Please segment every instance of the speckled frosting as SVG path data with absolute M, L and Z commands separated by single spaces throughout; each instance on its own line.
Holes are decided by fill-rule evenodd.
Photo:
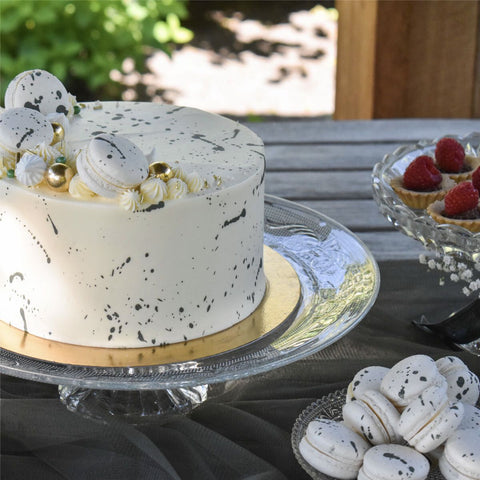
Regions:
M 230 120 L 194 109 L 142 103 L 107 102 L 87 104 L 70 122 L 64 145 L 68 158 L 75 158 L 76 151 L 87 146 L 91 138 L 102 133 L 120 135 L 135 143 L 146 155 L 154 149 L 158 160 L 183 169 L 188 174 L 194 171 L 203 178 L 213 178 L 208 187 L 179 199 L 165 200 L 133 212 L 123 210 L 111 199 L 95 196 L 78 199 L 67 193 L 56 192 L 43 187 L 29 188 L 10 178 L 0 178 L 0 290 L 1 320 L 37 336 L 66 343 L 103 347 L 144 347 L 184 341 L 218 332 L 233 325 L 247 316 L 258 306 L 264 294 L 263 251 L 264 149 L 262 141 L 248 129 Z

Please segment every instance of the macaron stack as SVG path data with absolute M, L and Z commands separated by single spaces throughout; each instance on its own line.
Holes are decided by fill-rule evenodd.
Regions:
M 390 369 L 378 366 L 367 367 L 359 371 L 348 386 L 345 402 L 342 410 L 343 422 L 329 421 L 317 419 L 308 427 L 299 447 L 300 452 L 306 461 L 320 472 L 335 478 L 369 480 L 424 480 L 428 475 L 431 463 L 438 463 L 440 470 L 447 480 L 480 480 L 480 409 L 476 407 L 480 394 L 480 383 L 478 378 L 458 357 L 448 356 L 436 361 L 425 355 L 415 355 L 403 359 Z M 325 460 L 326 453 L 349 468 L 332 470 Z M 354 444 L 355 455 L 338 454 L 342 446 Z

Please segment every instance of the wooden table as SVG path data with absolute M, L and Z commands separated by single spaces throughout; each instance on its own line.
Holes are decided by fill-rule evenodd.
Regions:
M 365 121 L 313 121 L 304 120 L 293 122 L 269 122 L 248 125 L 263 139 L 266 146 L 267 169 L 266 182 L 266 193 L 292 200 L 319 211 L 336 220 L 358 235 L 371 250 L 378 261 L 409 259 L 417 259 L 423 248 L 419 243 L 395 231 L 389 222 L 380 214 L 372 196 L 371 181 L 370 177 L 373 166 L 382 159 L 385 154 L 393 152 L 399 146 L 416 142 L 421 139 L 432 139 L 448 134 L 465 135 L 474 131 L 480 131 L 480 120 L 387 120 Z
M 406 356 L 422 353 L 436 359 L 446 355 L 459 355 L 476 374 L 480 376 L 480 361 L 464 352 L 454 352 L 443 342 L 419 330 L 410 323 L 411 318 L 437 309 L 441 313 L 453 305 L 465 302 L 455 285 L 441 289 L 416 260 L 422 246 L 393 229 L 378 212 L 371 195 L 370 174 L 373 165 L 399 145 L 414 142 L 420 138 L 434 138 L 447 133 L 465 134 L 480 129 L 480 121 L 391 121 L 353 122 L 305 121 L 278 123 L 262 123 L 250 125 L 265 140 L 267 156 L 267 192 L 296 201 L 322 212 L 353 230 L 370 248 L 379 263 L 381 274 L 381 290 L 375 305 L 356 328 L 331 346 L 309 357 L 281 368 L 232 383 L 231 389 L 225 396 L 213 399 L 195 409 L 189 417 L 175 417 L 163 423 L 148 423 L 140 426 L 122 425 L 108 417 L 105 424 L 90 421 L 69 412 L 59 401 L 57 386 L 27 381 L 4 375 L 0 382 L 1 443 L 0 477 L 7 479 L 55 480 L 100 478 L 105 480 L 157 478 L 164 480 L 291 480 L 309 480 L 293 455 L 290 438 L 292 427 L 299 414 L 316 399 L 346 386 L 359 369 L 372 365 L 391 366 Z

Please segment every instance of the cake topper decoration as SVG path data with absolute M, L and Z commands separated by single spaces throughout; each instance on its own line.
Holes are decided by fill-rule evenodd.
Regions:
M 30 187 L 35 186 L 42 182 L 47 166 L 43 158 L 35 154 L 27 152 L 22 156 L 15 169 L 15 175 L 18 181 L 23 184 Z
M 5 105 L 6 109 L 21 107 L 27 108 L 35 110 L 44 115 L 55 113 L 60 113 L 66 115 L 73 115 L 74 105 L 73 100 L 60 80 L 52 74 L 44 70 L 36 69 L 23 72 L 17 75 L 8 85 L 5 95 Z
M 50 188 L 58 192 L 64 192 L 68 191 L 70 183 L 74 175 L 73 169 L 69 166 L 63 163 L 53 163 L 48 169 L 45 175 L 46 182 Z
M 148 162 L 142 151 L 132 142 L 126 138 L 109 134 L 100 134 L 91 140 L 86 149 L 82 150 L 77 159 L 77 169 L 81 179 L 90 189 L 99 195 L 113 199 L 117 194 L 136 188 L 148 177 Z
M 70 119 L 84 109 L 103 110 L 103 104 L 98 101 L 89 105 L 77 103 L 75 97 L 69 94 L 60 80 L 50 73 L 43 70 L 36 69 L 23 72 L 15 77 L 8 86 L 5 98 L 6 109 L 0 109 L 0 178 L 13 178 L 27 187 L 47 186 L 57 193 L 66 193 L 75 199 L 88 200 L 98 196 L 111 199 L 127 211 L 145 210 L 150 206 L 166 200 L 180 199 L 189 193 L 197 193 L 204 189 L 221 185 L 221 177 L 214 176 L 208 181 L 195 172 L 190 172 L 176 160 L 174 166 L 162 161 L 165 154 L 155 146 L 146 156 L 139 147 L 126 137 L 105 133 L 92 137 L 87 145 L 69 150 L 68 135 L 74 121 Z
M 150 176 L 159 178 L 165 182 L 175 177 L 173 170 L 167 163 L 163 162 L 154 162 L 149 165 L 149 172 Z

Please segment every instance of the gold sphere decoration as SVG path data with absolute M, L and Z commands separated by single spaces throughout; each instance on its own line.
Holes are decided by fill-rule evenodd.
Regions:
M 149 172 L 150 176 L 159 178 L 165 182 L 169 180 L 174 177 L 174 173 L 171 167 L 167 163 L 161 162 L 155 162 L 149 165 Z
M 73 169 L 69 166 L 65 164 L 61 163 L 53 163 L 47 170 L 45 174 L 45 179 L 49 187 L 53 190 L 60 192 L 64 192 L 68 190 L 70 182 L 74 175 Z
M 54 122 L 51 123 L 53 129 L 53 133 L 54 133 L 52 141 L 50 144 L 52 146 L 64 140 L 65 132 L 63 127 L 60 123 Z

